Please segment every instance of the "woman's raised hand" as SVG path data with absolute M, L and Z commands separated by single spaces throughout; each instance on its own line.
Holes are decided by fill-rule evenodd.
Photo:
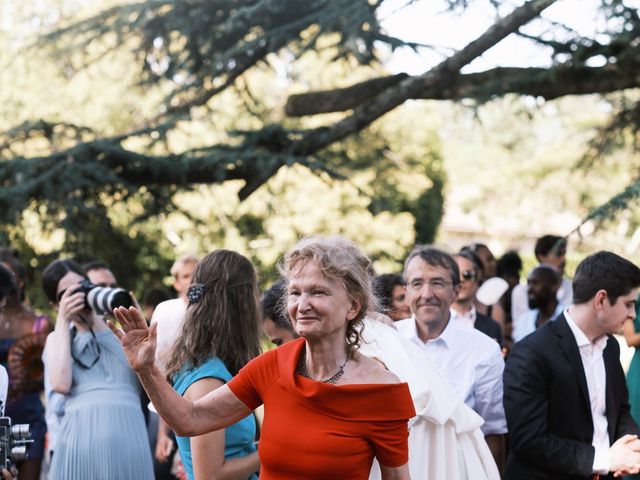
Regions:
M 117 328 L 112 321 L 108 321 L 108 325 L 121 342 L 127 358 L 131 366 L 135 371 L 140 372 L 153 366 L 155 355 L 157 339 L 156 330 L 158 324 L 153 324 L 149 328 L 145 319 L 140 311 L 134 307 L 127 308 L 123 307 L 119 307 L 113 310 L 114 315 L 120 324 L 121 328 Z

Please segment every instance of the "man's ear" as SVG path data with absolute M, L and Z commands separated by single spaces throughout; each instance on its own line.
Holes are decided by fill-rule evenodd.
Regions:
M 592 303 L 597 310 L 602 309 L 606 305 L 610 306 L 610 301 L 607 292 L 603 289 L 599 289 L 595 294 L 592 300 Z

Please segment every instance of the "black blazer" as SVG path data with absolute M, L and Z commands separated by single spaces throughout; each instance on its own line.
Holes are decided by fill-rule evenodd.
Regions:
M 504 404 L 511 447 L 504 474 L 505 480 L 538 479 L 573 480 L 590 479 L 595 451 L 592 445 L 593 425 L 586 379 L 579 350 L 572 332 L 563 314 L 554 321 L 549 322 L 535 332 L 514 345 L 505 367 L 504 376 Z M 606 374 L 606 411 L 610 444 L 625 434 L 638 434 L 638 428 L 631 417 L 625 378 L 619 359 L 619 346 L 615 337 L 609 336 L 603 355 Z
M 476 318 L 474 324 L 474 328 L 497 341 L 501 348 L 503 345 L 502 330 L 500 325 L 497 321 L 490 317 L 482 314 L 476 313 Z

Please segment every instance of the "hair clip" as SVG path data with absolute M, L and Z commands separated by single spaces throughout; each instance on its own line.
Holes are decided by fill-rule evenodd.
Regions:
M 206 289 L 206 285 L 201 283 L 195 283 L 190 285 L 187 292 L 187 296 L 189 301 L 189 305 L 195 304 L 195 303 L 199 302 L 203 295 Z

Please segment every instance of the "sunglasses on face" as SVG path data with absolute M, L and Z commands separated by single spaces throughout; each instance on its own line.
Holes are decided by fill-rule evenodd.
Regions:
M 464 270 L 461 272 L 461 276 L 463 280 L 467 281 L 476 279 L 477 275 L 477 273 L 473 270 Z

